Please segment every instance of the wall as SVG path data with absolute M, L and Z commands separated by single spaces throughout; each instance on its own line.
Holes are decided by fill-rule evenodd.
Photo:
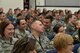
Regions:
M 57 10 L 62 9 L 63 10 L 68 9 L 72 11 L 73 14 L 74 12 L 80 10 L 80 7 L 37 7 L 37 9 L 41 9 L 42 12 L 43 8 L 47 8 L 45 9 L 50 10 L 56 9 Z
M 80 6 L 80 0 L 46 0 L 46 6 Z
M 30 5 L 30 9 L 31 8 L 35 9 L 35 0 L 29 0 Z
M 23 0 L 0 0 L 0 7 L 4 8 L 4 12 L 8 12 L 6 11 L 10 8 L 14 9 L 18 7 L 21 9 L 23 9 Z

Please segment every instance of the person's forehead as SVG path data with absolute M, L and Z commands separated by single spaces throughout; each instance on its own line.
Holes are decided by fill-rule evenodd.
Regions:
M 27 22 L 23 19 L 19 21 L 21 22 L 19 23 L 22 23 Z
M 46 20 L 46 22 L 51 20 L 49 19 L 44 19 L 45 22 Z
M 10 24 L 5 27 L 8 28 L 12 28 L 13 25 L 14 28 L 13 24 L 10 23 Z
M 71 16 L 74 18 L 76 18 L 76 16 L 74 15 Z
M 41 21 L 37 20 L 33 23 L 38 24 L 42 24 Z

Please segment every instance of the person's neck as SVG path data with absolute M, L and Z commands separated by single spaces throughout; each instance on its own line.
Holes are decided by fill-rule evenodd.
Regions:
M 10 41 L 11 38 L 7 37 L 4 37 L 4 40 Z
M 35 31 L 32 31 L 32 35 L 36 38 L 39 38 L 40 35 L 41 34 Z

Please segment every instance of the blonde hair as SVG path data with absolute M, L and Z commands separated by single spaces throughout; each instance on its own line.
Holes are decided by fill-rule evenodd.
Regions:
M 76 20 L 76 24 L 77 26 L 80 22 L 80 20 L 78 20 L 77 22 Z
M 70 41 L 70 43 L 73 43 L 73 39 L 72 36 L 71 36 L 67 34 L 61 33 L 60 33 L 56 34 L 56 36 L 54 38 L 54 47 L 58 50 L 62 50 L 60 49 L 66 48 Z

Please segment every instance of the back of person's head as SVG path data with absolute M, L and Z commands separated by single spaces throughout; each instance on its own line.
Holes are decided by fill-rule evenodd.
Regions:
M 54 38 L 54 47 L 59 51 L 63 49 L 66 49 L 68 45 L 72 45 L 73 44 L 73 40 L 72 36 L 69 35 L 64 33 L 58 33 Z
M 13 47 L 12 52 L 13 53 L 29 53 L 31 51 L 36 50 L 35 47 L 35 40 L 31 38 L 27 37 L 20 39 L 16 41 Z

